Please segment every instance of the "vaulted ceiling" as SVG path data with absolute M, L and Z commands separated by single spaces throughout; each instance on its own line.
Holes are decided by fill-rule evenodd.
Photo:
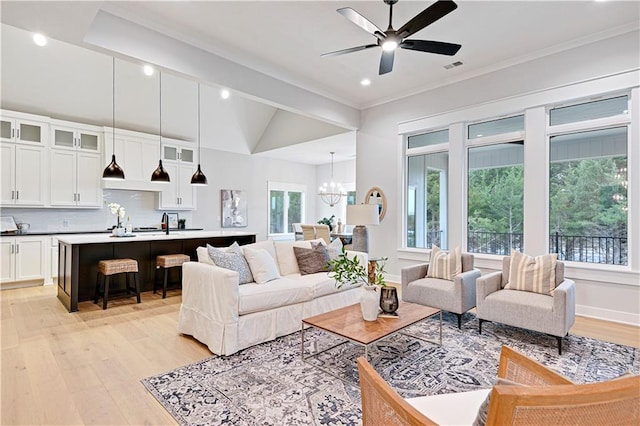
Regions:
M 78 76 L 77 66 L 52 65 L 54 60 L 60 62 L 64 55 L 51 52 L 46 72 L 73 75 L 72 84 L 52 88 L 73 107 L 84 112 L 92 122 L 110 121 L 110 55 L 118 56 L 123 75 L 118 92 L 118 121 L 140 130 L 154 132 L 157 125 L 157 81 L 139 79 L 135 67 L 148 61 L 166 71 L 167 97 L 176 96 L 176 101 L 167 105 L 167 118 L 174 108 L 175 124 L 167 123 L 167 132 L 177 137 L 192 137 L 195 126 L 195 80 L 203 84 L 203 143 L 212 148 L 279 156 L 317 164 L 328 161 L 327 151 L 337 150 L 337 161 L 351 157 L 355 151 L 353 132 L 358 126 L 359 110 L 392 100 L 639 28 L 640 1 L 458 1 L 458 9 L 416 34 L 413 38 L 461 43 L 463 48 L 453 57 L 402 50 L 397 52 L 394 72 L 378 77 L 379 48 L 336 57 L 321 57 L 321 53 L 374 42 L 374 38 L 335 12 L 338 7 L 352 7 L 384 30 L 387 25 L 389 7 L 380 1 L 243 1 L 35 2 L 1 1 L 2 23 L 30 31 L 40 31 L 58 40 L 90 50 L 68 58 L 69 63 L 100 51 L 102 57 Z M 34 70 L 7 71 L 5 55 L 7 27 L 3 25 L 2 100 L 7 107 L 33 102 L 38 96 L 49 95 L 45 82 L 33 82 L 38 76 Z M 401 0 L 394 7 L 393 27 L 397 28 L 433 2 Z M 13 94 L 9 86 L 26 73 L 34 86 Z M 92 86 L 97 81 L 101 82 L 93 100 L 73 92 L 79 87 Z M 224 103 L 220 102 L 218 89 L 228 87 L 234 96 Z M 461 66 L 445 69 L 453 60 L 462 62 Z M 372 83 L 366 88 L 358 83 L 368 77 Z M 76 112 L 60 114 L 71 119 Z M 98 100 L 103 109 L 91 107 Z M 291 130 L 282 138 L 282 129 Z M 341 159 L 341 147 L 347 152 Z

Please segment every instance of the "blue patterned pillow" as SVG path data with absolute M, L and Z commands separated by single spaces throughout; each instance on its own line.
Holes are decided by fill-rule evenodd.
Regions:
M 231 246 L 226 249 L 221 249 L 213 247 L 207 244 L 207 249 L 210 257 L 216 266 L 235 271 L 239 273 L 239 284 L 243 284 L 250 283 L 254 281 L 250 268 L 237 242 L 234 242 Z

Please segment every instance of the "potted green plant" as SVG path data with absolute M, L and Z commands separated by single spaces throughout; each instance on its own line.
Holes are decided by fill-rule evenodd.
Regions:
M 375 262 L 375 265 L 370 276 L 366 266 L 361 264 L 357 256 L 350 257 L 344 249 L 342 253 L 335 259 L 328 262 L 330 270 L 329 277 L 335 279 L 337 288 L 341 288 L 344 284 L 362 284 L 363 290 L 360 301 L 363 318 L 366 321 L 376 321 L 378 314 L 378 306 L 380 303 L 380 287 L 386 287 L 386 283 L 384 277 L 384 269 L 387 258 L 383 258 Z
M 328 217 L 324 217 L 316 223 L 320 224 L 324 224 L 328 226 L 329 226 L 331 232 L 333 229 L 333 224 L 335 217 L 335 215 L 331 215 L 331 217 L 327 218 Z

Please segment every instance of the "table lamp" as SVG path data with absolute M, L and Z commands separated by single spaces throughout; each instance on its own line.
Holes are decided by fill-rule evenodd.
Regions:
M 353 250 L 368 253 L 368 231 L 365 225 L 375 225 L 379 224 L 379 210 L 378 205 L 372 204 L 361 204 L 357 205 L 347 205 L 347 223 L 354 225 L 352 241 L 353 241 Z

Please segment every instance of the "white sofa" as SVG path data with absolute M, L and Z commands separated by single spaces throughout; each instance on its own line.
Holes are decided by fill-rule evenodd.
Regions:
M 275 242 L 267 240 L 242 247 L 265 248 L 276 261 L 281 277 L 263 284 L 249 283 L 240 285 L 238 272 L 216 266 L 210 259 L 206 247 L 197 248 L 198 262 L 188 262 L 183 265 L 182 300 L 178 322 L 178 332 L 192 336 L 206 345 L 214 353 L 220 355 L 230 355 L 242 349 L 301 330 L 301 319 L 357 303 L 360 297 L 360 289 L 355 286 L 347 286 L 337 289 L 334 280 L 325 272 L 304 275 L 300 274 L 294 252 L 294 246 L 311 248 L 311 241 L 291 241 Z M 357 256 L 361 264 L 366 265 L 368 260 L 367 253 L 348 252 L 350 256 Z

